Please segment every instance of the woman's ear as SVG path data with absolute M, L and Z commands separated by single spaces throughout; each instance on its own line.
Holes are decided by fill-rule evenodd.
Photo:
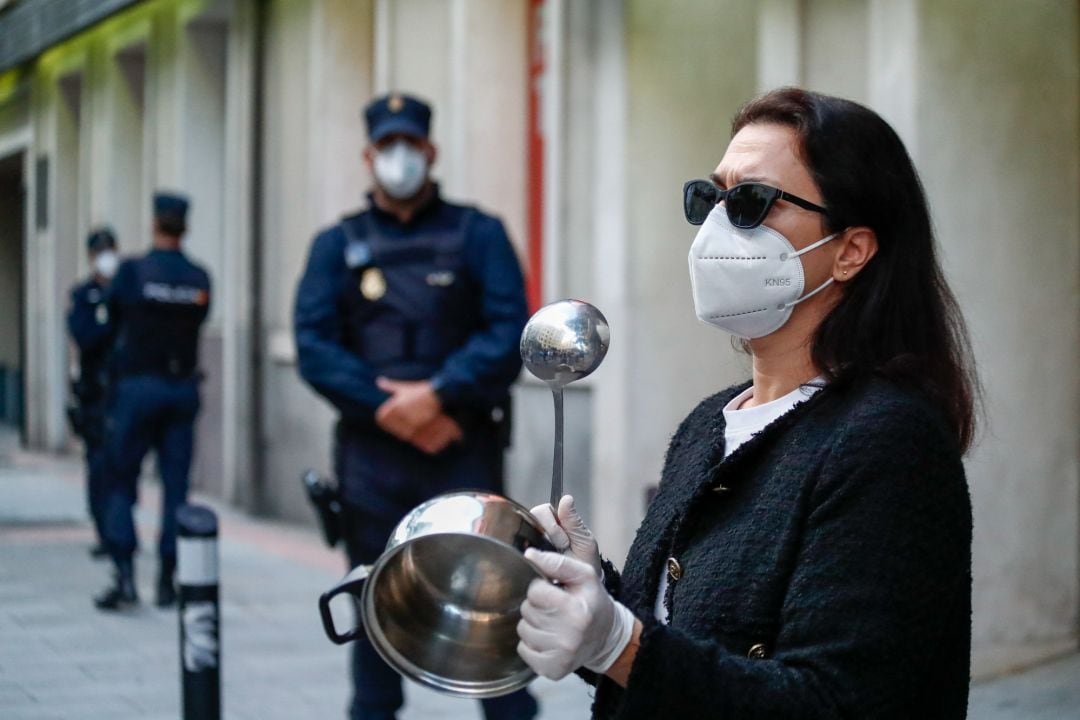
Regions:
M 834 240 L 840 245 L 834 259 L 832 275 L 837 282 L 843 282 L 853 279 L 874 256 L 878 248 L 878 244 L 876 234 L 871 228 L 863 226 L 856 226 L 845 230 Z

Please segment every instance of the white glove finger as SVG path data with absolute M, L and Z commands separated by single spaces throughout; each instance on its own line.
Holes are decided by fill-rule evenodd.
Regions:
M 547 609 L 541 609 L 526 600 L 522 604 L 518 610 L 523 620 L 535 627 L 546 627 L 549 623 L 548 617 L 557 614 L 552 611 Z
M 534 580 L 530 584 L 526 594 L 527 601 L 536 608 L 547 613 L 562 613 L 569 602 L 568 591 L 543 580 Z
M 541 652 L 558 648 L 559 647 L 558 634 L 553 631 L 535 626 L 523 618 L 517 625 L 516 629 L 519 639 L 532 649 Z
M 530 512 L 537 520 L 543 529 L 554 547 L 561 552 L 568 550 L 571 545 L 571 540 L 567 534 L 556 519 L 550 505 L 545 503 L 532 508 Z
M 558 523 L 572 535 L 576 532 L 584 536 L 592 537 L 592 533 L 586 525 L 575 507 L 574 498 L 568 494 L 562 496 L 559 503 L 558 512 Z
M 520 607 L 519 611 L 522 618 L 534 627 L 551 631 L 556 631 L 561 627 L 566 625 L 566 614 L 559 608 L 539 607 L 525 600 Z
M 531 508 L 530 512 L 544 528 L 546 530 L 557 523 L 555 516 L 552 511 L 550 504 L 546 503 L 542 503 Z
M 519 611 L 522 618 L 535 627 L 554 631 L 568 623 L 568 615 L 562 604 L 554 605 L 547 603 L 539 605 L 526 600 L 522 604 Z
M 553 552 L 542 552 L 534 548 L 530 548 L 525 551 L 525 558 L 531 562 L 548 578 L 559 581 L 568 586 L 575 587 L 580 586 L 586 583 L 596 581 L 596 574 L 593 567 L 579 559 Z
M 573 552 L 578 558 L 595 565 L 599 566 L 599 552 L 597 543 L 594 535 L 576 509 L 573 497 L 569 495 L 564 495 L 560 502 L 558 510 L 558 522 L 568 536 Z
M 521 641 L 516 648 L 519 656 L 537 674 L 552 680 L 559 680 L 569 674 L 568 662 L 563 653 L 554 650 L 539 652 L 530 648 Z

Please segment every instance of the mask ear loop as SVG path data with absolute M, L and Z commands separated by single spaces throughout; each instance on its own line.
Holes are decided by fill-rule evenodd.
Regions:
M 837 237 L 841 233 L 834 233 L 817 241 L 794 253 L 783 253 L 780 257 L 781 261 L 785 261 L 792 258 L 796 258 L 817 248 Z M 814 290 L 791 302 L 781 304 L 778 309 L 788 309 L 812 297 L 823 290 L 834 282 L 834 278 L 831 277 Z
M 806 247 L 801 250 L 791 253 L 782 253 L 779 259 L 783 261 L 803 255 L 827 243 L 839 235 L 841 233 L 834 233 L 806 246 Z

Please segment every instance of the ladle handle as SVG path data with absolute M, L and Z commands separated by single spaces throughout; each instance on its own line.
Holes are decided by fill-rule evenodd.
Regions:
M 355 568 L 334 587 L 321 595 L 319 601 L 319 608 L 324 630 L 330 640 L 339 645 L 355 640 L 363 633 L 362 623 L 358 621 L 363 613 L 357 612 L 358 624 L 351 629 L 343 633 L 339 633 L 335 627 L 330 605 L 331 600 L 338 595 L 346 592 L 358 596 L 372 569 L 371 565 L 360 565 Z
M 561 385 L 551 384 L 554 402 L 555 426 L 555 438 L 550 502 L 553 512 L 557 515 L 558 504 L 563 494 L 563 459 L 564 437 L 564 424 L 563 389 Z

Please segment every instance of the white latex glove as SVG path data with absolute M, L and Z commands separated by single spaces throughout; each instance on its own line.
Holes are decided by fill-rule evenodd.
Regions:
M 559 503 L 557 519 L 549 503 L 538 505 L 530 511 L 544 529 L 555 548 L 559 551 L 592 566 L 598 576 L 602 576 L 600 556 L 596 539 L 576 510 L 573 497 L 569 495 L 563 495 Z
M 597 673 L 606 672 L 620 655 L 631 640 L 635 619 L 630 610 L 613 599 L 603 586 L 591 566 L 567 555 L 530 549 L 525 552 L 525 558 L 535 564 L 549 579 L 559 581 L 559 586 L 541 579 L 533 579 L 521 608 L 521 619 L 516 627 L 520 640 L 517 653 L 537 674 L 556 681 L 582 666 Z

